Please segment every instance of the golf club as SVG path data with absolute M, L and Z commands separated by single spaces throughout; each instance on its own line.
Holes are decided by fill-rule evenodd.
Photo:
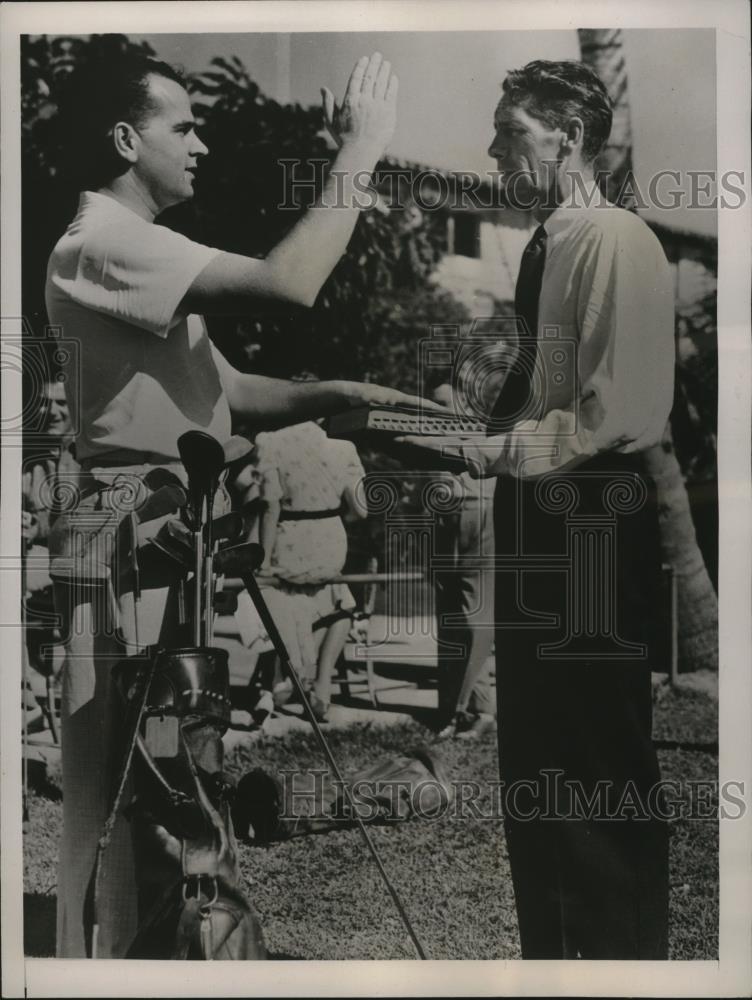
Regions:
M 220 475 L 225 463 L 225 452 L 221 444 L 212 436 L 202 431 L 189 431 L 178 438 L 178 450 L 187 474 L 194 547 L 194 642 L 197 647 L 206 643 L 209 630 L 202 611 L 202 597 L 206 589 L 205 605 L 207 619 L 211 610 L 211 518 L 213 501 Z M 203 579 L 205 567 L 207 579 L 205 585 Z
M 398 911 L 419 958 L 425 961 L 426 955 L 400 898 L 387 873 L 377 849 L 354 805 L 349 787 L 344 780 L 335 758 L 320 727 L 295 668 L 291 662 L 282 638 L 261 592 L 254 574 L 264 560 L 264 548 L 253 542 L 228 548 L 219 553 L 216 560 L 218 571 L 240 577 L 254 604 L 286 674 L 290 677 L 320 746 L 327 760 L 385 885 Z

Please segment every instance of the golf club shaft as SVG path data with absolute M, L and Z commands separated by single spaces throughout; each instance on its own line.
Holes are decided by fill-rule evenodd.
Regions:
M 213 511 L 213 498 L 227 457 L 223 446 L 211 435 L 199 430 L 190 430 L 181 435 L 177 440 L 178 452 L 186 472 L 192 509 L 194 552 L 194 642 L 197 647 L 203 645 L 202 636 L 206 639 L 209 630 L 205 619 L 210 614 L 211 592 L 211 571 L 207 561 L 207 553 L 211 557 L 211 526 L 210 521 Z M 206 569 L 206 580 L 202 575 Z
M 220 481 L 215 477 L 208 484 L 206 496 L 206 518 L 203 537 L 204 541 L 205 600 L 204 620 L 205 640 L 206 644 L 210 646 L 213 640 L 213 518 L 215 497 Z
M 205 603 L 204 612 L 204 641 L 206 645 L 211 646 L 213 639 L 212 617 L 213 611 L 213 587 L 212 558 L 211 553 L 205 554 L 204 565 L 204 599 Z
M 130 512 L 129 517 L 131 556 L 132 560 L 133 596 L 134 637 L 137 650 L 140 650 L 139 617 L 141 598 L 140 569 L 138 554 L 138 522 L 135 512 Z
M 275 649 L 282 660 L 284 667 L 291 679 L 323 752 L 342 791 L 352 814 L 395 905 L 420 959 L 425 960 L 426 956 L 421 944 L 412 926 L 402 903 L 388 876 L 377 850 L 360 816 L 357 812 L 351 796 L 349 786 L 345 783 L 339 768 L 314 714 L 296 671 L 290 660 L 282 639 L 261 593 L 255 577 L 251 572 L 245 572 L 242 576 L 243 583 L 250 595 Z
M 193 532 L 194 546 L 194 645 L 198 647 L 202 646 L 202 615 L 201 611 L 202 597 L 202 573 L 203 565 L 202 538 L 203 534 L 199 518 L 197 529 Z

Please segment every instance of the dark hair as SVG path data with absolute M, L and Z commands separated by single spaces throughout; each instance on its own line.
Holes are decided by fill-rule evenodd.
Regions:
M 596 158 L 609 136 L 613 118 L 612 104 L 605 86 L 596 73 L 583 63 L 571 60 L 561 61 L 548 61 L 538 60 L 508 74 L 502 85 L 504 98 L 544 123 L 549 128 L 562 127 L 571 116 L 580 116 L 584 125 L 583 155 L 588 161 Z
M 146 55 L 137 53 L 99 60 L 73 72 L 61 95 L 59 124 L 63 157 L 62 167 L 79 189 L 97 189 L 128 170 L 128 163 L 119 156 L 114 148 L 110 131 L 118 121 L 125 121 L 137 128 L 141 127 L 155 109 L 149 90 L 149 76 L 165 77 L 185 87 L 185 79 L 175 68 Z

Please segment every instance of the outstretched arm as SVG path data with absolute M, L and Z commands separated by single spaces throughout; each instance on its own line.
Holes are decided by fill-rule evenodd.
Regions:
M 403 438 L 403 442 L 429 451 L 459 454 L 473 477 L 508 475 L 526 479 L 574 467 L 600 453 L 612 451 L 639 452 L 659 442 L 668 419 L 673 397 L 674 340 L 673 323 L 673 291 L 671 273 L 659 243 L 647 230 L 633 229 L 625 235 L 594 229 L 588 235 L 592 249 L 578 289 L 578 399 L 567 409 L 549 409 L 539 421 L 528 420 L 516 424 L 510 431 L 486 438 L 479 435 L 471 439 Z
M 370 58 L 362 57 L 353 69 L 341 108 L 336 107 L 330 91 L 323 91 L 325 123 L 341 147 L 321 196 L 314 206 L 262 261 L 231 253 L 219 253 L 204 269 L 193 282 L 181 303 L 180 312 L 210 314 L 243 312 L 254 298 L 271 298 L 306 306 L 313 305 L 320 289 L 344 252 L 355 225 L 359 211 L 354 184 L 356 177 L 362 182 L 372 171 L 392 137 L 396 120 L 397 78 L 391 72 L 391 65 L 377 53 Z
M 350 408 L 369 404 L 422 406 L 426 408 L 442 409 L 435 404 L 393 389 L 369 383 L 360 383 L 341 380 L 317 382 L 294 382 L 258 375 L 241 373 L 231 366 L 215 346 L 213 355 L 232 414 L 266 427 L 285 426 L 333 414 Z

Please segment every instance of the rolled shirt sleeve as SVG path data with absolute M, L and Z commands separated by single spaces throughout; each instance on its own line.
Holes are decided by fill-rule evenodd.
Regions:
M 82 247 L 77 269 L 65 289 L 73 301 L 84 307 L 127 322 L 161 337 L 166 337 L 173 322 L 178 306 L 196 277 L 220 251 L 194 242 L 182 235 L 159 225 L 149 226 L 148 240 L 143 238 L 142 224 L 124 222 L 120 227 L 93 233 Z

